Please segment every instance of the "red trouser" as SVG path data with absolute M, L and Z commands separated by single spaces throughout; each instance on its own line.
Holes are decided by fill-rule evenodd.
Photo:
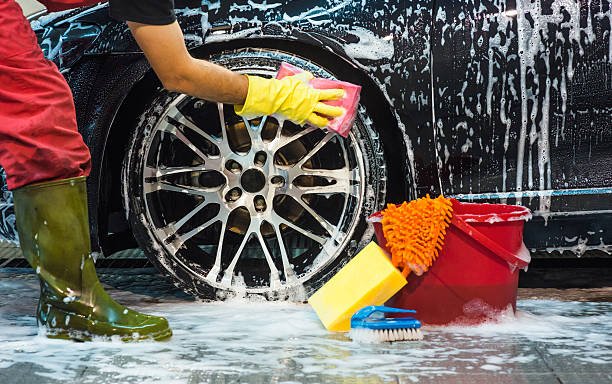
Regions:
M 11 190 L 33 183 L 89 175 L 91 163 L 89 151 L 77 129 L 74 104 L 71 91 L 64 78 L 53 63 L 45 59 L 29 23 L 23 15 L 21 9 L 14 0 L 0 0 L 0 165 L 6 170 L 8 186 Z

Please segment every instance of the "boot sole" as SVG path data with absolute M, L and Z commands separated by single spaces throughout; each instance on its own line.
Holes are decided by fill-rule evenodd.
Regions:
M 134 332 L 129 333 L 123 332 L 114 325 L 110 323 L 91 320 L 79 314 L 65 311 L 55 307 L 50 306 L 48 311 L 45 315 L 48 321 L 43 321 L 39 312 L 38 321 L 39 325 L 45 328 L 47 337 L 53 339 L 59 339 L 79 341 L 106 340 L 111 341 L 117 338 L 124 342 L 131 342 L 149 340 L 159 341 L 167 339 L 172 336 L 172 331 L 169 327 L 158 331 L 144 333 Z M 114 329 L 119 332 L 113 333 L 98 333 L 90 329 L 103 328 Z M 66 328 L 60 326 L 66 324 Z M 68 325 L 73 326 L 68 329 Z
M 95 340 L 98 341 L 113 341 L 117 337 L 123 342 L 134 342 L 150 340 L 157 341 L 162 341 L 168 339 L 172 336 L 172 330 L 168 328 L 168 329 L 161 331 L 144 335 L 138 335 L 137 337 L 126 335 L 114 335 L 96 334 L 86 331 L 80 331 L 72 329 L 56 328 L 52 328 L 47 326 L 43 326 L 45 329 L 45 336 L 50 339 L 55 339 L 70 340 L 80 342 L 86 342 Z

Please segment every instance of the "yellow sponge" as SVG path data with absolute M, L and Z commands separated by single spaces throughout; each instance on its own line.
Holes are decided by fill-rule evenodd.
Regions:
M 407 282 L 400 271 L 394 267 L 384 250 L 372 241 L 356 256 L 322 287 L 310 297 L 308 301 L 315 311 L 326 328 L 331 331 L 350 331 L 350 318 L 357 310 L 370 305 L 382 305 L 404 286 Z

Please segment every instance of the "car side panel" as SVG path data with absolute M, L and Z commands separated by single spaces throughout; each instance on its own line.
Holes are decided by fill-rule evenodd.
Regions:
M 565 250 L 580 254 L 587 250 L 610 252 L 612 241 L 612 115 L 612 52 L 610 3 L 605 1 L 566 0 L 528 0 L 480 2 L 445 1 L 438 1 L 434 10 L 433 63 L 435 106 L 435 134 L 441 162 L 440 174 L 444 193 L 469 200 L 523 204 L 531 208 L 536 218 L 526 226 L 525 239 L 530 247 L 548 251 Z
M 442 161 L 441 175 L 444 192 L 448 194 L 468 194 L 608 188 L 612 186 L 612 95 L 611 21 L 610 3 L 595 0 L 545 1 L 520 0 L 514 1 L 496 0 L 491 2 L 472 2 L 440 1 L 436 10 L 434 34 L 434 75 L 436 130 Z M 586 205 L 583 209 L 599 209 Z

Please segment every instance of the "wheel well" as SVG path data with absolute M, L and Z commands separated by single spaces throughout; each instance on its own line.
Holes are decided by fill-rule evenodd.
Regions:
M 389 179 L 394 180 L 394 188 L 387 189 L 387 202 L 400 202 L 406 199 L 409 173 L 405 166 L 406 148 L 402 145 L 398 147 L 396 143 L 403 143 L 404 139 L 398 127 L 398 123 L 388 104 L 379 102 L 386 98 L 375 82 L 355 64 L 332 52 L 308 43 L 279 39 L 241 39 L 220 43 L 208 44 L 193 50 L 192 54 L 205 58 L 221 52 L 247 48 L 261 48 L 278 50 L 305 58 L 333 72 L 336 77 L 346 81 L 362 85 L 363 89 L 361 101 L 375 120 L 385 153 Z M 116 251 L 137 246 L 130 229 L 125 215 L 123 199 L 121 195 L 121 170 L 123 158 L 130 133 L 147 105 L 152 101 L 157 89 L 162 86 L 154 72 L 150 69 L 141 80 L 134 85 L 124 100 L 111 127 L 105 147 L 104 159 L 101 181 L 106 186 L 105 203 L 100 206 L 100 219 L 104 221 L 104 225 L 100 225 L 100 245 L 105 254 L 109 254 Z

